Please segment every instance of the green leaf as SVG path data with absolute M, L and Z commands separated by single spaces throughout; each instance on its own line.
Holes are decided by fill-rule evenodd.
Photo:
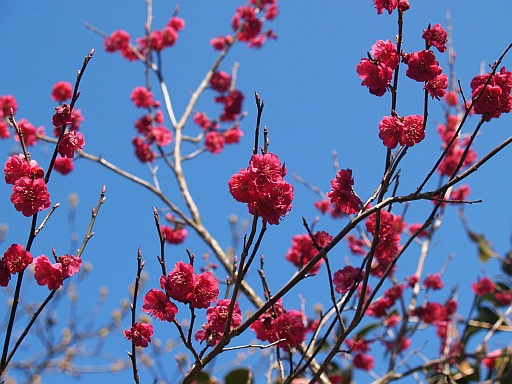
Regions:
M 472 231 L 468 229 L 468 235 L 473 242 L 477 244 L 478 248 L 478 254 L 480 261 L 484 262 L 484 263 L 488 261 L 494 254 L 491 248 L 492 244 L 483 234 L 479 234 Z
M 252 374 L 249 370 L 244 368 L 240 368 L 232 371 L 228 373 L 225 377 L 225 383 L 228 384 L 252 384 L 253 382 L 252 378 Z
M 213 383 L 209 374 L 203 371 L 200 371 L 194 378 L 195 382 L 198 384 L 208 384 Z
M 357 332 L 355 339 L 361 338 L 362 340 L 366 334 L 375 329 L 381 328 L 382 324 L 381 322 L 375 322 L 377 323 L 372 323 Z

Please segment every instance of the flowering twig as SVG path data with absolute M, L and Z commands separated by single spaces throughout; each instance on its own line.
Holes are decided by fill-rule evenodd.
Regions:
M 131 318 L 131 322 L 132 328 L 136 322 L 136 306 L 140 281 L 141 273 L 145 262 L 142 261 L 142 257 L 140 248 L 139 246 L 137 256 L 137 273 L 135 281 L 133 296 L 133 301 L 131 305 L 131 310 L 132 314 Z M 137 365 L 136 352 L 136 347 L 134 342 L 132 340 L 132 345 L 131 354 L 129 351 L 128 354 L 132 363 L 132 368 L 134 380 L 136 384 L 140 384 Z

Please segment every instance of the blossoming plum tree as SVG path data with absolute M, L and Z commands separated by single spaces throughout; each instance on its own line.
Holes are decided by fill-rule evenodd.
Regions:
M 473 145 L 483 125 L 512 110 L 512 73 L 500 65 L 512 43 L 485 74 L 476 75 L 470 83 L 471 94 L 440 66 L 440 54 L 449 53 L 449 67 L 453 69 L 453 52 L 448 33 L 438 22 L 408 37 L 422 39 L 425 49 L 408 52 L 404 44 L 404 15 L 414 11 L 408 0 L 373 1 L 377 13 L 395 16 L 398 22 L 397 37 L 378 40 L 357 64 L 354 71 L 369 94 L 390 101 L 390 108 L 372 134 L 384 147 L 383 174 L 373 194 L 355 193 L 360 176 L 345 164 L 330 181 L 331 190 L 325 193 L 296 176 L 296 180 L 313 190 L 320 199 L 313 204 L 323 218 L 303 222 L 303 232 L 291 237 L 291 246 L 284 257 L 291 265 L 288 280 L 276 288 L 264 271 L 272 266 L 272 244 L 266 244 L 266 232 L 278 232 L 292 210 L 295 190 L 277 145 L 270 150 L 272 130 L 262 125 L 265 103 L 255 92 L 256 118 L 254 131 L 248 128 L 243 102 L 252 99 L 237 87 L 237 67 L 221 70 L 227 56 L 236 44 L 259 49 L 278 36 L 267 26 L 279 15 L 277 0 L 252 0 L 236 9 L 229 34 L 212 38 L 209 45 L 219 54 L 185 104 L 184 112 L 179 116 L 164 78 L 162 53 L 175 47 L 186 24 L 176 10 L 162 29 L 153 28 L 152 1 L 148 0 L 145 35 L 134 39 L 122 28 L 109 34 L 89 25 L 103 40 L 105 51 L 142 64 L 146 83 L 135 87 L 128 98 L 142 114 L 134 123 L 136 134 L 131 138 L 135 160 L 148 165 L 150 182 L 109 162 L 106 157 L 85 152 L 85 136 L 79 130 L 84 117 L 75 106 L 79 96 L 78 87 L 93 52 L 88 55 L 74 85 L 64 81 L 57 82 L 49 94 L 56 103 L 53 138 L 24 118 L 16 119 L 17 101 L 13 95 L 0 96 L 0 138 L 17 140 L 21 150 L 6 157 L 3 179 L 13 188 L 10 200 L 16 210 L 32 221 L 26 247 L 16 242 L 6 248 L 0 260 L 0 282 L 12 299 L 0 365 L 0 375 L 8 381 L 14 357 L 47 306 L 68 279 L 82 272 L 82 255 L 104 195 L 103 190 L 81 247 L 73 254 L 58 255 L 52 246 L 53 262 L 45 254 L 31 255 L 33 242 L 52 215 L 55 205 L 39 223 L 38 216 L 51 207 L 48 185 L 53 168 L 64 176 L 74 171 L 75 160 L 89 160 L 148 190 L 163 206 L 152 210 L 160 252 L 156 260 L 143 261 L 141 248 L 133 265 L 136 278 L 131 290 L 130 321 L 118 313 L 115 321 L 90 337 L 116 332 L 124 336 L 130 366 L 136 383 L 146 382 L 140 366 L 148 367 L 163 356 L 156 341 L 160 334 L 175 334 L 171 349 L 181 374 L 167 382 L 214 382 L 216 374 L 212 362 L 234 350 L 249 351 L 260 348 L 266 363 L 266 381 L 284 383 L 347 383 L 362 377 L 381 383 L 421 377 L 425 382 L 509 382 L 512 369 L 510 344 L 497 341 L 501 332 L 509 332 L 512 311 L 511 256 L 494 254 L 485 236 L 472 232 L 461 213 L 468 236 L 478 245 L 480 260 L 499 259 L 502 273 L 497 279 L 484 276 L 471 284 L 473 303 L 469 313 L 459 313 L 457 295 L 453 290 L 439 302 L 435 293 L 450 285 L 445 272 L 427 273 L 425 264 L 445 217 L 453 206 L 471 204 L 468 185 L 459 185 L 512 142 L 511 136 L 478 159 Z M 254 140 L 245 159 L 236 159 L 239 171 L 226 181 L 226 195 L 245 205 L 249 222 L 241 244 L 230 248 L 221 245 L 201 219 L 204 215 L 225 215 L 213 205 L 201 212 L 183 164 L 206 155 L 222 155 L 229 145 L 238 144 L 244 135 Z M 415 189 L 402 192 L 400 168 L 414 149 L 426 144 L 428 118 L 433 105 L 442 105 L 445 121 L 437 125 L 442 151 L 427 160 L 431 165 Z M 19 336 L 14 334 L 22 284 L 32 277 L 39 286 L 46 286 L 51 292 L 37 308 Z M 422 109 L 404 115 L 397 96 L 400 83 L 411 80 L 421 84 Z M 303 305 L 294 307 L 284 300 L 313 280 L 327 308 L 312 313 L 307 309 L 308 291 L 302 291 Z M 32 158 L 26 147 L 51 142 L 54 151 L 46 171 Z M 225 383 L 259 382 L 252 367 L 245 365 L 227 373 Z M 169 271 L 167 254 L 171 245 L 187 244 L 187 250 Z M 400 269 L 416 244 L 420 246 L 414 273 L 407 275 Z M 407 209 L 424 201 L 422 222 L 406 222 Z M 160 183 L 163 171 L 171 175 L 180 194 L 167 193 Z M 198 101 L 209 90 L 213 92 L 214 112 L 199 110 Z M 426 332 L 437 335 L 438 351 L 423 351 L 422 341 Z M 142 271 L 148 262 L 159 264 L 159 277 L 145 278 Z M 475 130 L 462 133 L 471 115 L 480 116 Z M 211 254 L 201 264 L 193 252 L 206 246 Z M 351 254 L 343 260 L 337 255 L 345 242 Z M 331 216 L 335 224 L 329 232 L 323 216 Z M 257 272 L 261 288 L 251 279 L 251 272 Z M 62 350 L 80 349 L 68 342 Z M 430 184 L 436 173 L 440 176 L 435 187 Z M 199 244 L 190 240 L 189 233 L 196 234 Z M 166 380 L 153 373 L 154 382 Z M 152 82 L 162 95 L 159 101 Z

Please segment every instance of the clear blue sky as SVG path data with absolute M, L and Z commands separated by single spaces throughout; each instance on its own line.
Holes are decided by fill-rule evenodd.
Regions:
M 378 121 L 390 111 L 390 95 L 377 99 L 361 86 L 354 67 L 378 39 L 393 39 L 396 33 L 396 14 L 378 16 L 370 1 L 324 1 L 320 3 L 302 1 L 282 2 L 279 17 L 270 24 L 279 38 L 254 51 L 238 45 L 220 67 L 229 73 L 234 62 L 240 63 L 237 86 L 247 97 L 243 108 L 249 113 L 242 126 L 245 136 L 240 146 L 231 146 L 218 156 L 206 153 L 186 165 L 191 190 L 196 196 L 206 225 L 224 247 L 230 244 L 228 217 L 234 212 L 242 219 L 247 216 L 245 206 L 234 201 L 226 189 L 230 175 L 245 167 L 251 152 L 255 112 L 252 94 L 256 90 L 265 101 L 263 123 L 269 127 L 272 152 L 277 153 L 289 170 L 288 181 L 295 172 L 326 192 L 334 175 L 331 152 L 337 150 L 341 167 L 353 169 L 358 196 L 370 196 L 380 180 L 385 150 L 377 136 Z M 141 63 L 128 63 L 118 55 L 104 53 L 101 38 L 84 28 L 85 21 L 108 33 L 125 28 L 133 37 L 142 35 L 146 14 L 145 1 L 126 0 L 122 2 L 93 0 L 85 2 L 59 0 L 43 2 L 21 0 L 3 3 L 0 18 L 4 52 L 0 61 L 0 94 L 14 94 L 19 104 L 18 118 L 24 117 L 50 132 L 54 103 L 49 96 L 54 83 L 62 80 L 72 82 L 90 48 L 97 50 L 83 78 L 78 106 L 85 117 L 81 130 L 85 136 L 87 152 L 98 155 L 150 181 L 147 167 L 134 159 L 131 138 L 135 135 L 134 122 L 142 113 L 133 107 L 128 94 L 145 81 Z M 91 206 L 96 204 L 102 185 L 107 184 L 107 198 L 95 228 L 95 234 L 83 257 L 94 265 L 91 276 L 81 284 L 79 313 L 87 316 L 100 286 L 107 286 L 110 293 L 98 320 L 106 319 L 127 293 L 135 272 L 137 247 L 141 246 L 151 286 L 158 286 L 159 268 L 156 261 L 159 249 L 151 208 L 162 204 L 140 187 L 134 185 L 94 164 L 81 159 L 70 176 L 54 175 L 50 185 L 51 201 L 63 203 L 34 244 L 33 255 L 50 254 L 53 245 L 59 253 L 69 252 L 70 229 L 67 222 L 68 196 L 73 191 L 81 198 L 75 224 L 80 237 L 88 224 Z M 404 49 L 409 52 L 423 48 L 422 31 L 429 23 L 445 25 L 445 11 L 451 10 L 457 74 L 467 95 L 471 78 L 498 57 L 511 40 L 510 21 L 512 2 L 501 0 L 484 9 L 481 1 L 434 1 L 411 1 L 411 10 L 405 14 Z M 176 46 L 163 55 L 163 69 L 178 117 L 187 103 L 189 91 L 195 89 L 217 55 L 209 45 L 210 38 L 231 32 L 230 21 L 238 1 L 209 2 L 205 0 L 181 3 L 179 16 L 187 21 Z M 512 156 L 510 151 L 500 154 L 469 180 L 473 199 L 482 199 L 484 203 L 466 207 L 466 214 L 474 230 L 488 233 L 500 253 L 508 251 L 512 214 L 508 200 L 512 182 L 509 172 Z M 431 255 L 428 271 L 438 272 L 451 252 L 456 255 L 447 272 L 445 284 L 459 287 L 463 315 L 468 305 L 463 294 L 482 272 L 473 247 L 468 243 L 454 209 L 450 209 Z M 275 292 L 295 271 L 284 259 L 292 235 L 303 233 L 302 216 L 311 222 L 318 213 L 311 207 L 317 196 L 295 182 L 296 195 L 291 213 L 279 226 L 268 229 L 261 251 L 266 255 L 266 274 Z M 424 171 L 439 154 L 439 141 L 434 126 L 443 119 L 439 104 L 432 103 L 426 141 L 411 150 L 403 166 L 401 192 L 408 193 L 421 179 Z M 25 242 L 31 221 L 16 213 L 9 201 L 10 187 L 2 184 L 0 222 L 10 226 L 5 245 Z M 475 149 L 481 155 L 510 135 L 511 116 L 506 116 L 485 125 Z M 421 85 L 403 79 L 398 100 L 399 115 L 422 113 Z M 288 309 L 299 307 L 298 293 L 304 293 L 308 313 L 324 297 L 317 284 L 324 274 L 292 291 L 284 303 Z M 185 245 L 198 257 L 209 251 L 192 235 L 184 246 L 166 248 L 169 265 L 186 258 Z M 176 4 L 155 0 L 153 25 L 159 29 L 168 21 Z M 215 115 L 218 107 L 212 101 L 214 94 L 207 91 L 195 108 Z M 397 276 L 409 275 L 415 266 L 418 251 L 412 247 Z M 323 217 L 316 227 L 334 233 L 344 224 Z M 349 251 L 342 245 L 331 257 L 340 269 Z M 178 202 L 178 192 L 162 169 L 161 183 Z M 129 347 L 119 335 L 111 351 L 122 356 Z M 130 371 L 112 377 L 100 376 L 114 383 L 129 383 Z M 0 152 L 4 159 L 14 148 L 12 141 L 1 141 Z M 47 165 L 49 147 L 42 146 L 35 159 Z M 423 218 L 422 209 L 410 211 L 409 221 Z M 447 69 L 447 55 L 437 55 L 441 66 Z M 67 378 L 52 377 L 44 382 L 69 382 Z M 170 367 L 175 363 L 172 354 L 163 358 Z M 101 379 L 97 376 L 84 376 L 83 383 Z M 175 329 L 169 332 L 160 338 L 175 338 Z M 255 271 L 249 277 L 260 288 Z M 189 123 L 188 132 L 197 133 L 197 128 Z M 502 64 L 512 67 L 510 55 Z M 471 130 L 477 122 L 474 118 L 466 128 Z M 242 310 L 252 310 L 247 303 Z M 447 290 L 438 300 L 444 301 Z M 491 275 L 497 270 L 489 266 Z

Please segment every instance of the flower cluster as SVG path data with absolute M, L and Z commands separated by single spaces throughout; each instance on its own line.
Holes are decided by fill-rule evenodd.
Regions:
M 278 12 L 277 0 L 271 0 L 261 1 L 251 0 L 252 5 L 246 5 L 238 7 L 232 21 L 233 30 L 236 31 L 241 28 L 239 40 L 248 44 L 248 47 L 260 48 L 267 38 L 277 38 L 271 29 L 262 33 L 263 25 L 264 20 L 272 20 L 277 16 Z M 257 9 L 263 15 L 262 19 L 258 18 Z
M 211 77 L 209 82 L 211 89 L 219 94 L 214 98 L 214 102 L 223 104 L 223 109 L 219 117 L 215 120 L 209 119 L 204 112 L 196 112 L 193 118 L 195 124 L 199 125 L 204 132 L 204 148 L 215 155 L 221 152 L 226 144 L 238 143 L 243 134 L 239 127 L 239 121 L 236 121 L 241 113 L 242 109 L 242 103 L 245 97 L 239 90 L 234 89 L 230 75 L 223 71 L 217 71 Z M 221 130 L 219 122 L 236 122 L 233 126 Z
M 423 116 L 417 115 L 411 115 L 401 118 L 394 116 L 386 116 L 379 122 L 379 137 L 385 146 L 391 149 L 395 148 L 398 144 L 408 146 L 413 146 L 421 142 L 425 137 L 425 130 Z
M 42 286 L 46 285 L 51 290 L 55 290 L 63 285 L 63 280 L 74 275 L 79 271 L 82 264 L 82 259 L 72 255 L 67 255 L 59 256 L 56 263 L 52 263 L 44 254 L 34 259 L 35 270 L 34 271 L 34 276 L 38 285 Z
M 382 14 L 385 9 L 390 15 L 393 11 L 393 10 L 398 8 L 400 12 L 404 12 L 410 8 L 409 1 L 407 0 L 373 0 L 375 6 L 377 10 L 378 14 Z
M 142 162 L 153 162 L 157 154 L 150 148 L 153 143 L 162 147 L 168 146 L 171 143 L 173 138 L 172 133 L 169 129 L 162 125 L 164 116 L 161 110 L 157 110 L 154 113 L 152 109 L 160 107 L 160 103 L 154 100 L 153 93 L 144 87 L 140 86 L 134 89 L 131 94 L 131 99 L 137 108 L 148 108 L 148 114 L 141 116 L 135 123 L 135 127 L 138 133 L 144 137 L 133 137 L 132 142 L 135 148 L 135 156 Z
M 286 259 L 299 268 L 301 268 L 309 262 L 318 252 L 309 234 L 302 234 L 300 235 L 295 235 L 292 239 L 292 245 L 285 257 Z M 327 232 L 319 231 L 314 234 L 315 242 L 319 247 L 323 247 L 329 243 L 333 238 Z M 317 274 L 324 260 L 320 259 L 309 271 L 310 274 Z
M 44 209 L 50 208 L 50 196 L 45 182 L 43 178 L 44 174 L 44 170 L 38 166 L 37 162 L 33 160 L 29 162 L 25 159 L 24 155 L 15 155 L 8 158 L 5 164 L 4 169 L 5 181 L 9 184 L 13 185 L 10 199 L 16 210 L 21 212 L 25 216 L 31 216 Z
M 338 211 L 348 214 L 354 214 L 360 211 L 362 207 L 362 203 L 358 196 L 354 193 L 353 186 L 354 182 L 351 169 L 346 169 L 344 170 L 340 170 L 334 179 L 332 179 L 331 184 L 332 190 L 326 194 L 330 199 L 331 204 L 333 204 Z
M 284 308 L 280 299 L 253 323 L 250 327 L 256 334 L 257 338 L 262 341 L 267 341 L 271 343 L 281 339 L 284 339 L 277 344 L 277 346 L 287 351 L 300 345 L 305 339 L 307 329 L 304 325 L 303 319 L 303 315 L 300 311 L 292 310 L 287 312 Z
M 468 167 L 476 161 L 477 155 L 472 147 L 466 148 L 469 143 L 469 138 L 463 139 L 461 141 L 460 137 L 454 137 L 458 127 L 459 123 L 457 116 L 453 115 L 448 115 L 447 120 L 447 124 L 439 124 L 437 127 L 437 131 L 442 141 L 442 149 L 448 148 L 444 157 L 438 167 L 437 171 L 442 175 L 451 177 L 457 169 L 457 167 L 463 155 L 465 155 L 461 168 Z M 453 139 L 453 141 L 449 147 L 448 146 Z
M 144 56 L 148 48 L 159 52 L 168 47 L 172 47 L 177 42 L 179 31 L 185 28 L 185 22 L 183 19 L 173 16 L 162 30 L 155 30 L 150 32 L 149 36 L 138 38 L 136 40 L 139 46 L 135 46 L 130 43 L 131 38 L 128 32 L 121 30 L 113 32 L 109 37 L 104 40 L 104 47 L 107 52 L 113 52 L 120 51 L 121 55 L 129 61 L 133 61 L 137 60 L 138 55 Z
M 179 244 L 183 243 L 186 238 L 188 234 L 187 230 L 184 228 L 182 228 L 180 224 L 176 224 L 174 228 L 169 226 L 161 225 L 160 228 L 161 232 L 164 237 L 166 242 L 170 244 Z
M 379 236 L 379 241 L 376 248 L 374 263 L 372 266 L 371 274 L 377 276 L 381 276 L 396 256 L 400 249 L 399 245 L 401 234 L 405 226 L 405 224 L 400 216 L 394 216 L 392 213 L 382 210 L 380 212 L 380 220 L 378 236 Z M 366 222 L 366 230 L 374 236 L 377 229 L 376 221 L 377 213 L 372 213 Z
M 281 163 L 276 155 L 271 153 L 267 153 L 263 155 L 259 154 L 252 155 L 249 165 L 246 169 L 242 169 L 236 174 L 232 176 L 228 183 L 230 193 L 237 201 L 248 204 L 249 213 L 260 216 L 264 222 L 271 224 L 279 224 L 280 219 L 290 211 L 292 206 L 293 192 L 293 187 L 283 179 L 286 173 L 286 169 Z
M 201 343 L 205 341 L 208 346 L 212 346 L 216 345 L 224 334 L 226 328 L 231 300 L 225 299 L 217 302 L 215 306 L 208 308 L 206 316 L 207 320 L 207 324 L 203 324 L 202 329 L 196 332 L 195 337 L 196 340 Z M 232 330 L 241 325 L 242 319 L 242 314 L 238 302 L 235 302 L 232 314 L 229 318 L 229 329 Z
M 503 66 L 501 70 L 491 77 L 491 74 L 478 75 L 473 78 L 470 84 L 471 88 L 475 114 L 481 114 L 485 121 L 489 121 L 493 118 L 497 118 L 503 113 L 509 113 L 512 109 L 512 98 L 511 94 L 512 88 L 512 72 L 506 70 Z
M 208 308 L 212 303 L 216 301 L 219 293 L 218 286 L 218 282 L 210 272 L 204 272 L 200 274 L 195 274 L 192 264 L 186 264 L 181 261 L 175 264 L 175 269 L 169 272 L 167 276 L 160 277 L 160 286 L 165 292 L 167 296 L 181 303 L 189 304 L 194 308 Z

